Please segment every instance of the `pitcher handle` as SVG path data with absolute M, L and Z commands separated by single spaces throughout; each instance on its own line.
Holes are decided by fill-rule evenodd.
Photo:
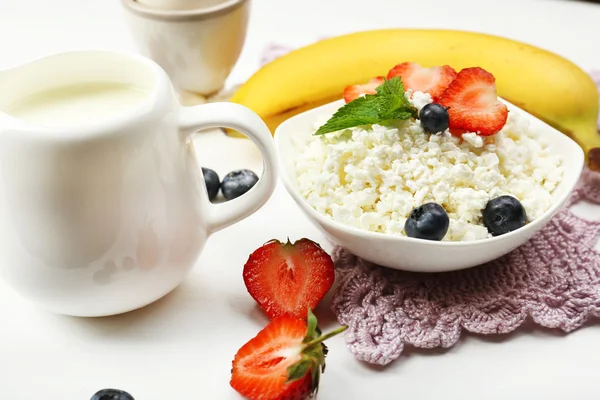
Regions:
M 221 204 L 211 204 L 206 190 L 201 190 L 208 210 L 205 214 L 209 233 L 213 233 L 229 226 L 251 215 L 265 204 L 274 191 L 277 181 L 276 158 L 271 133 L 266 125 L 259 116 L 246 107 L 233 103 L 220 102 L 180 108 L 180 129 L 187 137 L 200 129 L 213 128 L 227 128 L 234 129 L 245 134 L 256 144 L 260 151 L 263 159 L 263 173 L 256 185 L 244 195 Z

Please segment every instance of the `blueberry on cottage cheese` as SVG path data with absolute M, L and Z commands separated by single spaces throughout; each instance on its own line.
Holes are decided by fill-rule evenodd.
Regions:
M 441 241 L 447 232 L 449 227 L 449 218 L 445 210 L 441 205 L 434 203 L 427 203 L 413 209 L 405 224 L 404 230 L 407 236 L 420 239 Z
M 432 134 L 444 132 L 449 127 L 449 115 L 447 109 L 442 105 L 435 103 L 431 103 L 424 106 L 419 113 L 419 118 L 424 131 Z
M 526 224 L 527 220 L 526 212 L 522 204 L 514 196 L 503 195 L 490 200 L 482 212 L 483 216 L 483 222 L 489 231 L 494 236 L 498 236 L 518 229 Z
M 221 189 L 224 196 L 227 200 L 230 200 L 238 197 L 249 191 L 259 180 L 258 176 L 253 172 L 247 169 L 243 169 L 230 172 L 224 177 L 221 184 Z
M 134 398 L 128 393 L 124 391 L 115 389 L 104 389 L 97 392 L 90 400 L 134 400 Z

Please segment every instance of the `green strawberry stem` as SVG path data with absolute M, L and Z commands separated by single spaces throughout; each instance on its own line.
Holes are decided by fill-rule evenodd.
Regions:
M 288 367 L 288 378 L 286 382 L 289 383 L 303 378 L 310 370 L 311 376 L 311 393 L 316 394 L 320 380 L 321 373 L 325 371 L 325 359 L 327 352 L 327 346 L 322 342 L 346 330 L 348 326 L 342 326 L 322 336 L 318 326 L 318 322 L 316 317 L 310 308 L 307 309 L 307 332 L 303 341 L 303 345 L 300 353 L 302 356 L 300 361 Z
M 316 338 L 308 342 L 304 345 L 303 350 L 320 343 L 324 341 L 345 331 L 345 330 L 349 327 L 345 325 Z

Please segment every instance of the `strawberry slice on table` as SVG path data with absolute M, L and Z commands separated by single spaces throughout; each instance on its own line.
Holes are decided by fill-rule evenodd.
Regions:
M 322 336 L 317 326 L 317 319 L 309 309 L 307 322 L 303 320 L 289 316 L 283 316 L 273 320 L 252 339 L 239 349 L 233 360 L 230 384 L 238 393 L 252 400 L 301 400 L 317 393 L 321 373 L 325 371 L 325 358 L 327 354 L 327 348 L 323 341 L 344 331 L 348 326 L 343 326 L 329 333 Z
M 364 84 L 360 84 L 347 86 L 344 90 L 343 96 L 346 103 L 348 103 L 353 100 L 365 94 L 376 94 L 376 88 L 381 85 L 384 81 L 384 76 L 380 76 L 372 79 L 368 82 Z
M 432 96 L 433 101 L 437 100 L 448 86 L 455 78 L 457 75 L 456 71 L 448 65 L 426 68 L 414 62 L 404 62 L 393 67 L 387 74 L 387 81 L 399 75 L 405 88 L 423 92 L 428 93 Z
M 508 118 L 508 110 L 505 104 L 498 100 L 494 76 L 482 68 L 474 67 L 461 70 L 455 79 L 443 93 L 438 103 L 448 108 L 450 131 L 455 134 L 467 132 L 475 132 L 483 136 L 493 135 L 503 128 Z
M 289 315 L 302 319 L 307 319 L 307 309 L 314 309 L 331 287 L 334 281 L 334 268 L 332 259 L 318 244 L 308 239 L 301 239 L 292 244 L 288 240 L 286 244 L 274 239 L 252 252 L 244 267 L 243 274 L 244 282 L 249 293 L 266 313 L 270 319 L 285 315 Z

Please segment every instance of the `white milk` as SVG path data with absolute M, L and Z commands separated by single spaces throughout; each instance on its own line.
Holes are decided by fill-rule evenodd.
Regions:
M 125 113 L 134 109 L 147 97 L 148 93 L 140 88 L 116 83 L 88 83 L 62 87 L 39 93 L 7 107 L 4 111 L 14 117 L 29 123 L 50 126 L 63 126 L 90 123 L 109 119 L 119 114 Z

